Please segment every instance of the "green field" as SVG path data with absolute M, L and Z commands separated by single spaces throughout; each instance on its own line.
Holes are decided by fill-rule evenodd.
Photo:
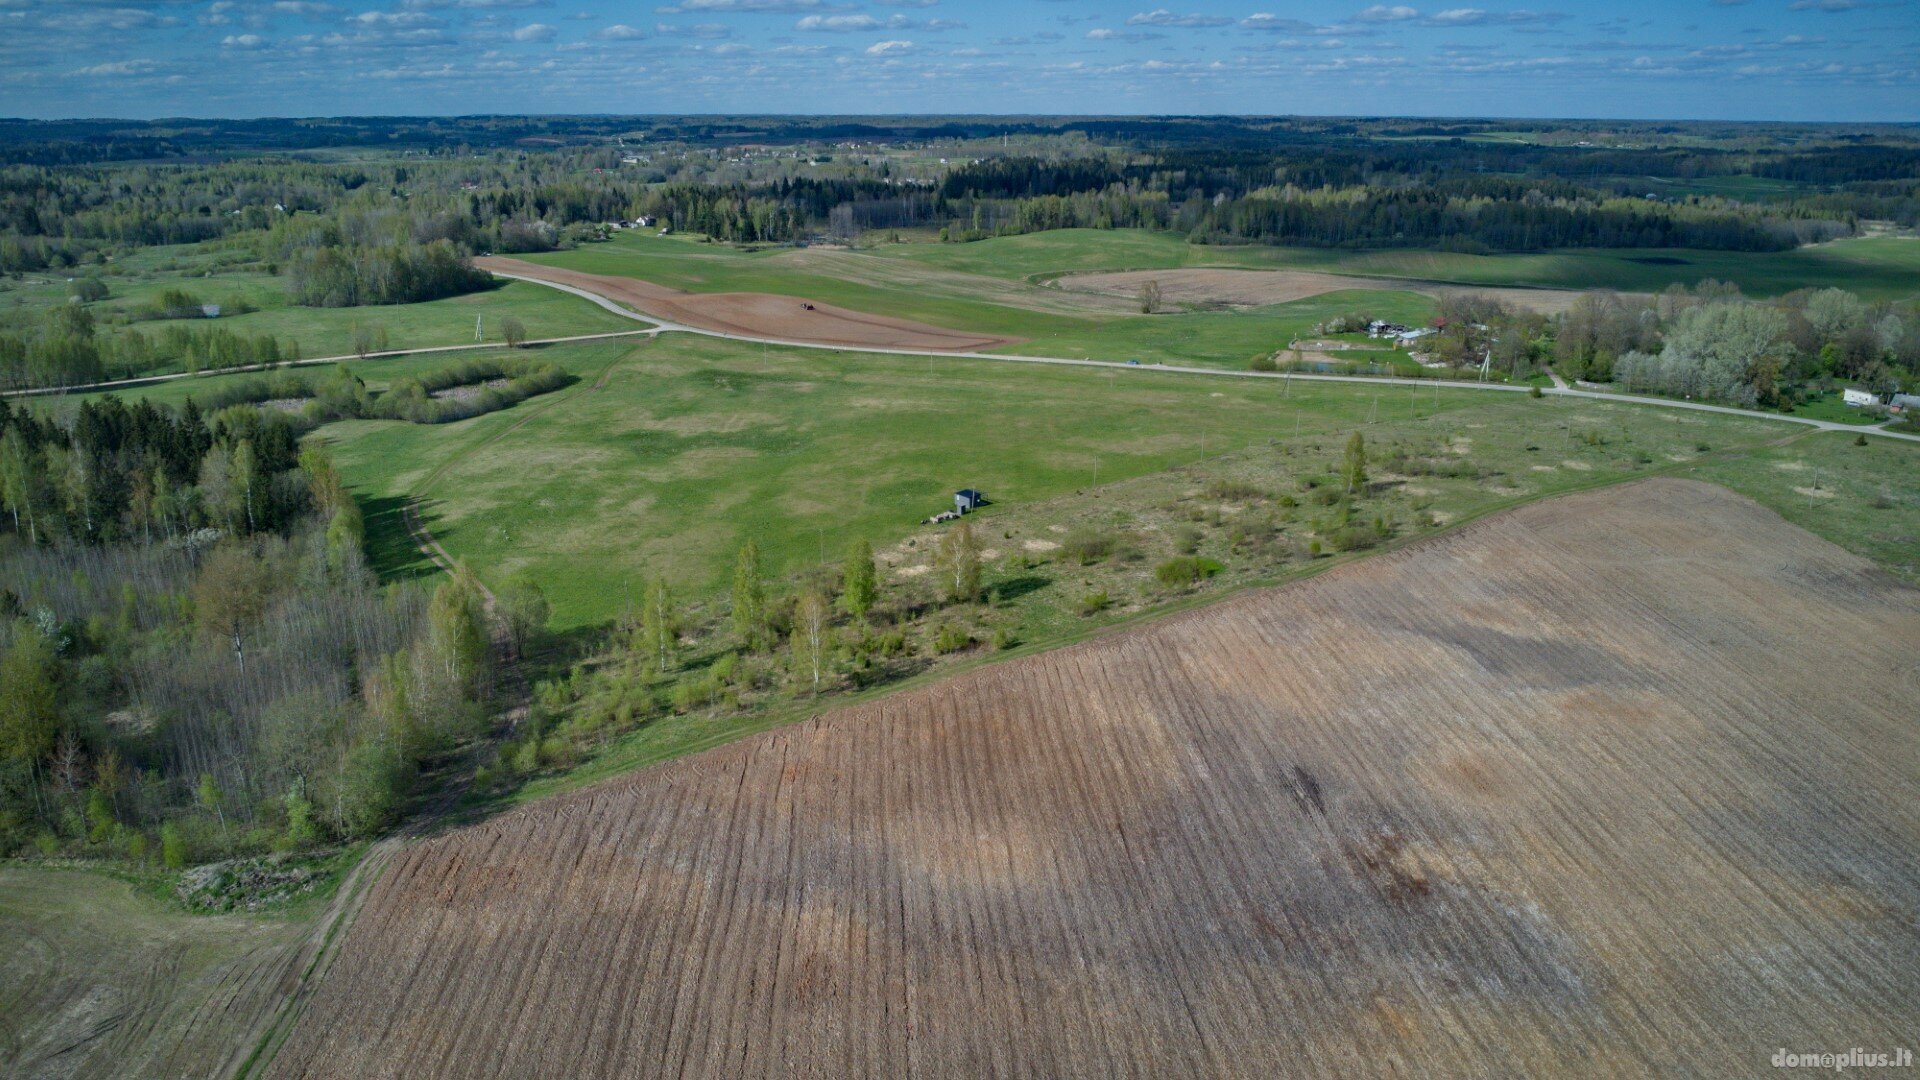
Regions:
M 884 547 L 912 533 L 921 518 L 950 506 L 953 489 L 982 488 L 1000 507 L 1027 504 L 1259 442 L 1294 430 L 1343 428 L 1365 416 L 1373 397 L 1344 388 L 1284 386 L 1271 381 L 1215 381 L 1144 371 L 1108 371 L 777 349 L 675 336 L 637 347 L 599 346 L 545 351 L 582 377 L 576 386 L 491 416 L 435 428 L 363 420 L 323 428 L 351 482 L 381 509 L 406 496 L 420 496 L 436 537 L 491 578 L 525 568 L 546 584 L 562 627 L 615 617 L 649 572 L 666 574 L 689 593 L 721 588 L 738 545 L 753 537 L 765 551 L 770 570 L 789 573 L 837 556 L 855 535 Z M 1442 408 L 1465 403 L 1465 394 L 1442 394 Z M 388 549 L 388 563 L 412 559 L 405 550 Z
M 664 237 L 627 233 L 605 244 L 528 257 L 532 261 L 598 274 L 626 276 L 696 292 L 760 292 L 795 296 L 946 327 L 1024 339 L 1002 351 L 1025 354 L 1241 367 L 1255 354 L 1279 349 L 1329 316 L 1361 310 L 1395 321 L 1423 324 L 1437 310 L 1431 298 L 1403 291 L 1351 290 L 1283 304 L 1222 310 L 1170 311 L 1143 316 L 1125 300 L 1070 295 L 967 267 L 935 268 L 865 252 L 774 248 L 750 251 L 679 236 Z M 1093 249 L 1113 245 L 1110 256 L 1144 239 L 1159 244 L 1158 234 L 1127 232 L 1081 233 Z M 961 250 L 979 245 L 905 245 L 880 251 Z
M 1209 379 L 1143 370 L 1100 370 L 773 348 L 675 335 L 657 341 L 552 347 L 539 352 L 580 377 L 574 385 L 497 413 L 437 427 L 371 419 L 320 428 L 366 507 L 375 562 L 390 577 L 432 572 L 401 524 L 400 507 L 416 499 L 437 539 L 491 581 L 528 571 L 547 588 L 561 630 L 596 625 L 618 616 L 650 574 L 664 574 L 690 599 L 723 591 L 733 553 L 749 537 L 761 544 L 771 573 L 793 574 L 836 557 L 856 535 L 883 549 L 918 534 L 918 520 L 949 505 L 954 488 L 980 487 L 995 501 L 984 521 L 1272 441 L 1332 438 L 1368 424 L 1479 424 L 1504 431 L 1499 442 L 1564 443 L 1550 462 L 1508 447 L 1486 461 L 1512 477 L 1501 498 L 1598 480 L 1623 443 L 1580 468 L 1556 465 L 1579 450 L 1577 424 L 1602 419 L 1643 428 L 1674 444 L 1647 445 L 1647 462 L 1614 462 L 1622 474 L 1688 457 L 1697 438 L 1717 447 L 1791 433 L 1761 421 L 1684 419 L 1653 408 L 1533 400 L 1478 391 Z M 350 363 L 372 386 L 447 362 L 443 356 Z M 176 402 L 213 380 L 203 378 L 125 393 Z M 1476 443 L 1493 456 L 1491 433 Z M 1471 499 L 1451 512 L 1474 512 Z
M 1783 252 L 1757 253 L 1666 249 L 1566 250 L 1547 253 L 1476 255 L 1416 250 L 1352 251 L 1261 246 L 1225 247 L 1191 245 L 1175 234 L 1129 231 L 1064 230 L 959 244 L 902 245 L 878 250 L 881 255 L 943 268 L 1035 281 L 1067 272 L 1209 266 L 1314 270 L 1333 273 L 1415 279 L 1453 284 L 1655 291 L 1673 283 L 1692 284 L 1706 277 L 1735 282 L 1753 296 L 1772 296 L 1809 286 L 1831 286 L 1851 290 L 1870 300 L 1904 300 L 1920 296 L 1920 239 L 1897 237 L 1854 238 Z
M 477 316 L 486 340 L 502 341 L 501 320 L 518 317 L 532 339 L 634 330 L 643 324 L 612 313 L 582 298 L 538 285 L 509 281 L 489 291 L 416 304 L 335 308 L 309 308 L 288 304 L 279 278 L 255 269 L 223 263 L 217 253 L 190 248 L 155 248 L 118 261 L 103 276 L 111 296 L 91 305 L 97 323 L 109 333 L 122 326 L 154 335 L 168 325 L 183 325 L 197 332 L 216 327 L 247 335 L 266 335 L 297 341 L 305 357 L 350 354 L 354 325 L 376 325 L 386 330 L 389 348 L 399 349 L 471 343 Z M 35 321 L 46 306 L 68 303 L 65 277 L 38 276 L 0 291 L 0 321 Z M 141 311 L 168 289 L 182 289 L 204 303 L 220 303 L 228 313 L 216 320 L 158 320 L 141 318 Z M 235 315 L 242 305 L 258 309 Z

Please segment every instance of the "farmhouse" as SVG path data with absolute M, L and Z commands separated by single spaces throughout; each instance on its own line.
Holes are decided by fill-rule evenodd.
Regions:
M 1846 387 L 1843 391 L 1843 401 L 1845 405 L 1855 407 L 1873 406 L 1879 403 L 1877 395 L 1869 391 Z
M 974 510 L 983 505 L 986 501 L 984 494 L 976 489 L 961 489 L 954 494 L 956 511 L 963 514 Z
M 1893 411 L 1906 415 L 1909 411 L 1920 407 L 1920 394 L 1903 394 L 1897 393 L 1892 396 L 1890 404 Z

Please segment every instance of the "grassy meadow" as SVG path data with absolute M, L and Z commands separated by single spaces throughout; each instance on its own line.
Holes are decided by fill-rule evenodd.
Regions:
M 918 521 L 948 506 L 957 487 L 980 487 L 992 500 L 981 526 L 1044 541 L 1051 525 L 1075 526 L 1080 498 L 1108 510 L 1161 499 L 1163 493 L 1128 495 L 1126 485 L 1189 484 L 1191 470 L 1267 447 L 1296 447 L 1327 471 L 1347 433 L 1361 429 L 1383 449 L 1445 428 L 1447 451 L 1474 465 L 1476 480 L 1450 493 L 1447 478 L 1413 483 L 1442 523 L 1511 502 L 1631 475 L 1794 433 L 1766 421 L 1454 389 L 1203 378 L 1145 370 L 1094 370 L 777 348 L 672 335 L 660 340 L 549 347 L 538 352 L 578 376 L 573 385 L 499 412 L 443 426 L 361 419 L 326 425 L 311 437 L 328 442 L 367 509 L 374 562 L 390 578 L 433 572 L 406 532 L 400 510 L 414 500 L 442 545 L 494 583 L 521 571 L 539 579 L 553 601 L 558 629 L 607 623 L 629 606 L 648 574 L 664 574 L 689 601 L 723 593 L 735 551 L 750 537 L 762 547 L 770 573 L 789 576 L 839 558 L 849 540 L 862 536 L 880 549 L 934 538 Z M 373 387 L 450 362 L 445 356 L 350 362 Z M 177 403 L 220 376 L 124 392 Z M 1064 598 L 1024 635 L 1055 637 Z
M 217 327 L 248 336 L 266 335 L 297 341 L 305 357 L 352 353 L 352 329 L 357 325 L 377 325 L 387 332 L 388 348 L 399 349 L 472 343 L 477 317 L 487 341 L 502 341 L 501 321 L 518 317 L 532 339 L 631 330 L 642 325 L 570 294 L 530 283 L 508 282 L 483 292 L 422 303 L 341 308 L 310 308 L 289 304 L 280 280 L 251 263 L 235 262 L 237 253 L 192 247 L 150 248 L 98 269 L 110 296 L 91 305 L 97 323 L 108 332 L 124 327 L 153 335 L 174 323 L 198 331 Z M 67 304 L 69 284 L 65 275 L 37 274 L 18 282 L 0 284 L 0 323 L 38 320 L 46 306 Z M 226 311 L 218 320 L 162 320 L 143 317 L 163 291 L 181 289 L 204 303 L 219 303 Z M 179 370 L 177 363 L 158 366 L 154 371 Z
M 878 254 L 940 268 L 1037 281 L 1067 273 L 1204 266 L 1304 270 L 1486 286 L 1520 286 L 1655 291 L 1673 283 L 1692 284 L 1706 277 L 1735 282 L 1752 296 L 1772 296 L 1810 286 L 1833 286 L 1853 291 L 1870 300 L 1904 300 L 1920 296 L 1920 239 L 1901 237 L 1852 238 L 1789 251 L 1761 253 L 1663 249 L 1587 250 L 1481 255 L 1407 249 L 1368 251 L 1260 246 L 1230 247 L 1193 245 L 1174 234 L 1131 231 L 1063 230 L 960 244 L 902 245 L 877 249 Z
M 1399 290 L 1348 290 L 1276 305 L 1208 310 L 1168 310 L 1144 316 L 1126 299 L 1070 295 L 967 265 L 952 267 L 924 266 L 906 258 L 881 258 L 876 255 L 937 249 L 955 251 L 980 245 L 905 245 L 868 252 L 772 248 L 749 251 L 686 237 L 624 233 L 609 243 L 526 257 L 531 261 L 592 273 L 633 277 L 694 292 L 759 292 L 794 296 L 941 326 L 1023 339 L 1003 352 L 1242 368 L 1253 355 L 1279 349 L 1329 316 L 1361 311 L 1401 322 L 1423 323 L 1437 311 L 1432 298 Z M 1107 255 L 1126 251 L 1143 238 L 1160 243 L 1155 233 L 1090 233 L 1096 248 L 1114 245 Z M 1081 249 L 1069 242 L 1060 257 L 1074 257 Z

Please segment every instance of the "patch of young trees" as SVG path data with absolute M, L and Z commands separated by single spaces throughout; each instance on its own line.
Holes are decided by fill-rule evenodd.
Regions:
M 1609 293 L 1585 294 L 1560 318 L 1554 332 L 1554 356 L 1562 373 L 1577 378 L 1612 382 L 1629 389 L 1753 406 L 1784 407 L 1828 391 L 1839 382 L 1886 394 L 1913 386 L 1920 369 L 1920 314 L 1899 305 L 1871 305 L 1839 289 L 1802 290 L 1771 301 L 1748 301 L 1732 286 L 1710 281 L 1691 289 L 1676 286 L 1650 299 L 1632 299 Z
M 132 328 L 111 332 L 102 329 L 90 310 L 79 303 L 51 307 L 37 323 L 16 324 L 13 330 L 0 329 L 0 388 L 11 389 L 80 385 L 105 379 L 138 376 L 171 363 L 181 363 L 189 371 L 252 364 L 270 365 L 300 358 L 299 343 L 266 335 L 245 335 L 221 326 L 192 326 L 173 322 L 152 333 Z
M 491 661 L 477 586 L 462 572 L 430 594 L 411 586 L 381 587 L 364 566 L 361 516 L 323 449 L 299 453 L 264 423 L 248 430 L 205 424 L 189 409 L 171 415 L 145 405 L 78 414 L 67 430 L 15 413 L 6 415 L 0 462 L 9 511 L 0 527 L 0 853 L 83 854 L 170 866 L 369 835 L 396 821 L 420 761 L 472 732 L 480 720 Z
M 415 376 L 396 379 L 386 392 L 371 401 L 361 415 L 398 419 L 431 424 L 451 422 L 507 408 L 523 400 L 567 385 L 574 378 L 557 364 L 517 359 L 499 360 L 469 360 Z M 447 391 L 464 387 L 470 392 L 446 396 Z

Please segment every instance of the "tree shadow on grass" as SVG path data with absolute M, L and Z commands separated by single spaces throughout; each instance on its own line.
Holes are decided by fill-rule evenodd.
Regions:
M 992 587 L 1001 603 L 1013 601 L 1052 584 L 1052 578 L 1036 574 L 1026 574 L 993 583 Z
M 371 566 L 382 583 L 419 579 L 431 576 L 438 572 L 437 566 L 420 550 L 407 526 L 405 512 L 410 500 L 397 497 L 357 497 L 365 525 L 367 554 Z M 422 508 L 420 512 L 422 523 L 430 530 L 435 517 Z

